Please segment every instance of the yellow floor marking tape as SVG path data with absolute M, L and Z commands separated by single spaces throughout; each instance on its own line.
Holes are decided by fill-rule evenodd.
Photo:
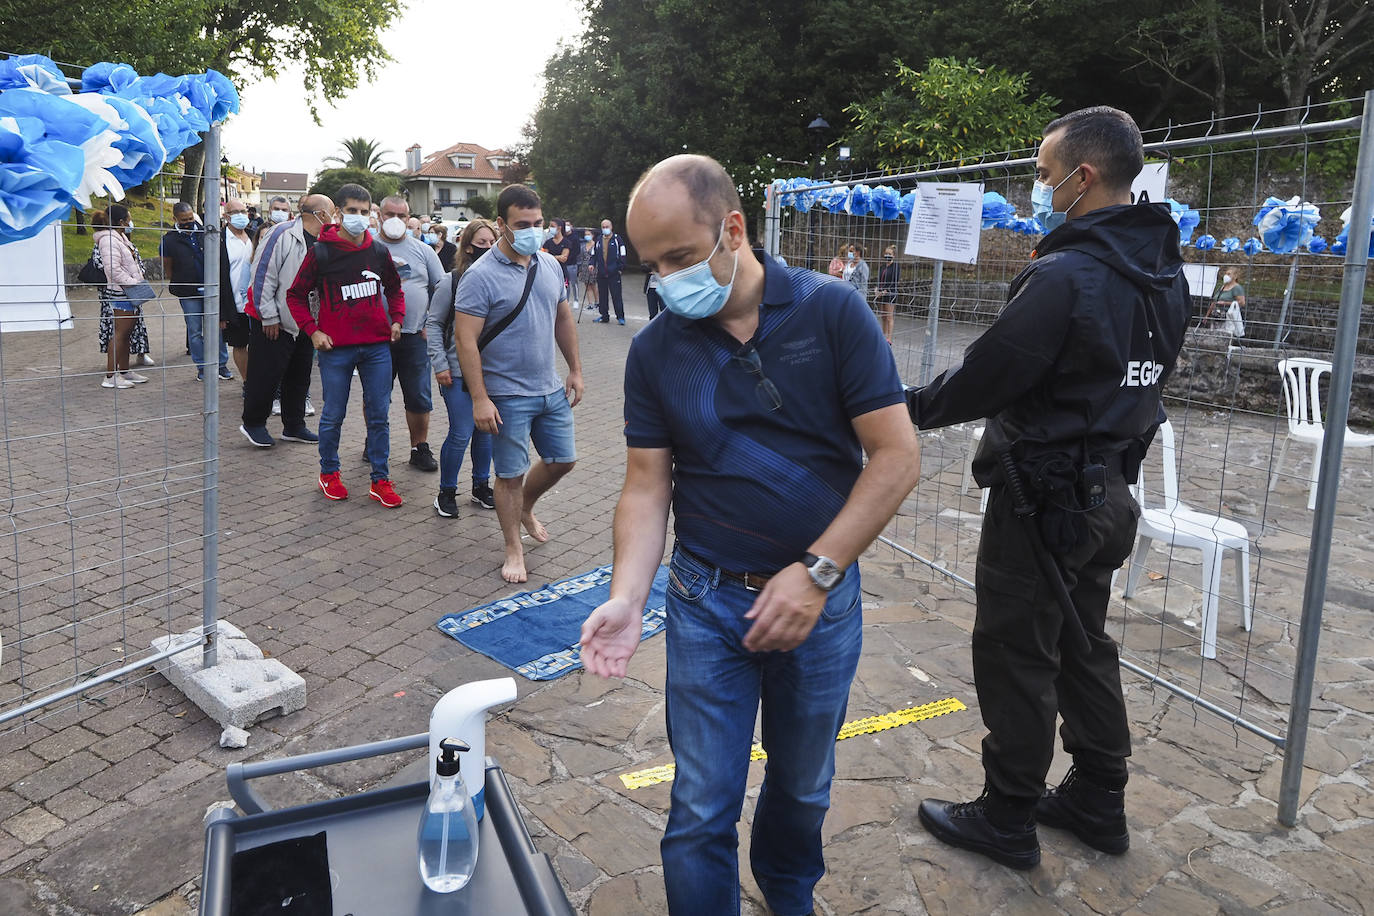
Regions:
M 837 735 L 837 740 L 843 740 L 857 736 L 881 731 L 968 709 L 965 705 L 955 698 L 951 697 L 930 703 L 852 721 L 844 724 Z M 637 789 L 673 780 L 676 766 L 672 763 L 621 775 L 620 779 L 627 789 Z M 750 761 L 767 759 L 761 744 L 754 744 L 750 753 Z

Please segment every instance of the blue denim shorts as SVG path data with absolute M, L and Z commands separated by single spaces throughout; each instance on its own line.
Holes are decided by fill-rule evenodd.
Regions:
M 493 442 L 493 466 L 497 478 L 513 478 L 523 476 L 530 468 L 529 446 L 531 442 L 545 463 L 573 463 L 576 459 L 572 410 L 564 390 L 560 388 L 551 394 L 542 396 L 499 396 L 491 398 L 502 418 Z
M 427 342 L 424 336 L 418 333 L 402 333 L 399 339 L 391 344 L 393 380 L 400 379 L 404 408 L 409 413 L 430 413 L 433 407 L 430 383 L 431 371 Z

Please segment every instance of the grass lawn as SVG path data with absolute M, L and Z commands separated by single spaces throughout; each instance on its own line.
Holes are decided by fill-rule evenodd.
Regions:
M 158 258 L 158 245 L 162 235 L 173 223 L 171 212 L 172 205 L 152 197 L 136 199 L 131 196 L 118 202 L 129 208 L 134 226 L 132 240 L 144 261 Z M 84 236 L 77 233 L 78 227 L 73 218 L 69 217 L 62 225 L 64 264 L 77 265 L 84 263 L 90 256 L 93 244 L 93 230 L 87 217 Z M 105 198 L 95 198 L 87 212 L 105 208 L 112 202 Z

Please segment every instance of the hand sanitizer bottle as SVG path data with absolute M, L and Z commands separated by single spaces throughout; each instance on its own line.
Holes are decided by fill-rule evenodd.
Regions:
M 429 889 L 441 893 L 457 891 L 468 883 L 475 870 L 478 852 L 478 825 L 473 805 L 460 775 L 459 754 L 469 750 L 468 745 L 454 738 L 445 738 L 440 743 L 440 753 L 435 762 L 435 775 L 419 828 L 419 869 L 422 880 Z

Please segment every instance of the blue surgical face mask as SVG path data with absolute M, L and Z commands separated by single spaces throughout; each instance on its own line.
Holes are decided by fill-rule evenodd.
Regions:
M 249 218 L 246 213 L 233 213 L 228 220 L 229 224 L 235 229 L 242 230 L 246 228 L 249 222 Z
M 369 214 L 351 214 L 345 213 L 341 219 L 341 225 L 344 231 L 352 236 L 360 236 L 368 229 L 369 223 Z
M 1058 184 L 1053 186 L 1038 180 L 1034 182 L 1031 198 L 1033 216 L 1040 221 L 1047 231 L 1053 231 L 1065 222 L 1069 213 L 1081 198 L 1082 194 L 1064 211 L 1053 211 L 1053 194 L 1079 170 L 1077 167 Z
M 540 249 L 544 240 L 542 227 L 535 226 L 521 229 L 511 229 L 511 246 L 519 255 L 531 256 L 537 253 Z
M 611 235 L 611 228 L 607 227 L 602 227 L 601 232 L 603 236 L 607 236 Z
M 668 275 L 659 278 L 658 292 L 668 310 L 685 318 L 694 320 L 712 316 L 722 309 L 730 294 L 738 265 L 738 251 L 735 252 L 735 262 L 729 284 L 721 285 L 716 281 L 711 271 L 709 262 L 723 242 L 724 220 L 722 220 L 721 231 L 716 244 L 706 259 Z
M 425 233 L 422 240 L 427 244 L 431 245 L 437 244 L 438 240 L 437 234 L 430 232 L 432 233 Z

